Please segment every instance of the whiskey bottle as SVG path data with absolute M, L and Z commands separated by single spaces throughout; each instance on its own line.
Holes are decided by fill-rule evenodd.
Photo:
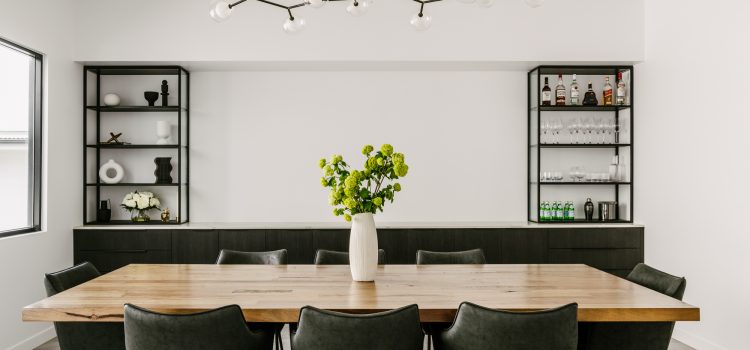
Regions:
M 544 86 L 542 90 L 542 105 L 545 106 L 550 106 L 551 104 L 551 90 L 548 83 L 548 77 L 545 77 L 545 81 Z
M 613 90 L 609 77 L 605 77 L 605 83 L 603 93 L 603 105 L 607 106 L 611 106 L 613 103 Z
M 624 81 L 623 82 L 622 72 L 618 72 L 617 76 L 618 84 L 617 82 L 616 103 L 618 105 L 626 105 L 626 85 Z
M 579 86 L 577 82 L 577 75 L 573 73 L 573 79 L 571 84 L 570 97 L 570 104 L 573 105 L 580 105 L 580 95 Z
M 588 85 L 588 89 L 584 96 L 583 105 L 588 106 L 594 106 L 598 105 L 598 101 L 591 82 L 589 82 Z
M 562 75 L 561 73 L 558 77 L 558 81 L 556 89 L 556 106 L 564 106 L 566 103 L 566 94 L 567 96 L 566 88 L 564 85 Z

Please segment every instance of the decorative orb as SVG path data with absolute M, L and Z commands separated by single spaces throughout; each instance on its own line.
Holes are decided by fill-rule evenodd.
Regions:
M 410 23 L 413 28 L 418 31 L 423 31 L 429 29 L 431 25 L 431 20 L 432 22 L 431 16 L 428 15 L 423 13 L 420 17 L 420 14 L 416 14 L 411 18 Z
M 222 0 L 216 0 L 211 2 L 209 13 L 210 18 L 217 22 L 221 22 L 229 18 L 233 10 L 230 6 L 229 2 Z
M 346 8 L 347 12 L 354 16 L 359 16 L 363 15 L 367 13 L 372 4 L 372 0 L 353 0 Z
M 103 101 L 104 105 L 107 106 L 117 106 L 121 103 L 121 99 L 118 95 L 113 93 L 109 93 L 104 96 Z
M 306 26 L 306 22 L 304 19 L 300 18 L 295 18 L 294 20 L 290 19 L 288 19 L 284 22 L 283 27 L 284 31 L 289 34 L 294 34 L 298 33 L 303 30 Z
M 541 6 L 544 2 L 544 0 L 525 0 L 525 2 L 529 7 L 536 8 Z

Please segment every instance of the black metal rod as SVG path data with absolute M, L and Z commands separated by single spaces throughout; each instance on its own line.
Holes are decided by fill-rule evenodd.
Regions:
M 230 9 L 234 7 L 247 1 L 248 0 L 240 0 L 234 3 L 228 5 L 230 6 L 228 6 Z

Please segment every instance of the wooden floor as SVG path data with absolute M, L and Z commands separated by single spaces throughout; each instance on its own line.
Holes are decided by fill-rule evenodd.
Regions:
M 59 346 L 55 338 L 35 349 L 36 350 L 60 350 Z M 678 341 L 673 339 L 670 345 L 669 350 L 694 350 L 694 349 Z M 288 327 L 285 327 L 282 333 L 282 337 L 284 345 L 284 349 L 292 349 L 288 343 L 289 339 Z

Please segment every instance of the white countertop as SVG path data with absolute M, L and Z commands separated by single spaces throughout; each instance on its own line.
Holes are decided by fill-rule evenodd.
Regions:
M 197 230 L 222 229 L 350 229 L 351 223 L 343 222 L 193 222 L 177 225 L 91 225 L 74 227 L 74 229 L 107 230 L 155 230 L 159 229 L 164 230 L 187 229 Z M 527 222 L 407 222 L 376 222 L 376 227 L 382 229 L 409 229 L 430 228 L 439 229 L 464 228 L 592 228 L 644 227 L 642 224 L 604 223 L 599 222 L 568 224 L 542 224 Z

